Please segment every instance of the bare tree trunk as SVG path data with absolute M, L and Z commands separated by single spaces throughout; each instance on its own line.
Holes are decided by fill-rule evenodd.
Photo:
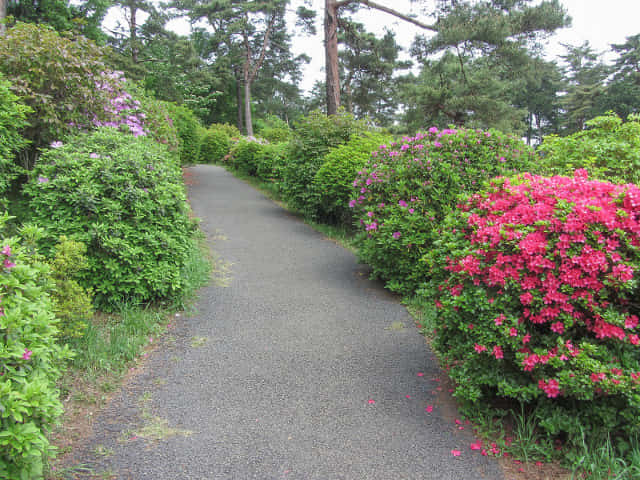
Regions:
M 338 16 L 338 6 L 336 0 L 325 0 L 325 14 L 324 21 L 325 43 L 326 62 L 325 66 L 326 74 L 326 86 L 327 114 L 332 116 L 336 114 L 340 105 L 340 89 L 338 63 L 338 40 L 337 36 Z
M 137 8 L 132 2 L 129 6 L 130 10 L 130 19 L 129 23 L 130 31 L 130 39 L 131 57 L 134 64 L 138 64 L 138 57 L 137 34 L 137 18 L 136 20 L 137 12 Z
M 0 36 L 4 35 L 6 28 L 4 21 L 6 19 L 7 5 L 7 0 L 0 0 Z
M 251 106 L 250 102 L 251 98 L 251 93 L 250 91 L 251 83 L 249 75 L 249 65 L 248 60 L 245 64 L 244 73 L 244 112 L 246 131 L 246 136 L 253 136 L 252 118 L 251 111 Z
M 338 12 L 341 7 L 354 3 L 359 3 L 366 6 L 389 14 L 427 30 L 436 31 L 436 27 L 425 24 L 413 18 L 380 4 L 374 2 L 370 0 L 325 0 L 325 15 L 324 20 L 325 42 L 326 64 L 325 63 L 326 79 L 327 115 L 335 115 L 340 105 L 340 91 L 338 61 L 339 61 L 337 32 L 338 22 Z
M 238 71 L 235 72 L 236 84 L 237 110 L 237 126 L 239 131 L 242 132 L 244 128 L 243 103 L 242 83 Z

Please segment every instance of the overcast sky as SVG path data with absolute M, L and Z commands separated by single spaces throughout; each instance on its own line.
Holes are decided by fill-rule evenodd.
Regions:
M 623 43 L 626 37 L 640 33 L 640 0 L 560 0 L 572 18 L 572 26 L 561 30 L 548 40 L 546 49 L 550 60 L 565 52 L 560 43 L 579 45 L 588 40 L 599 53 L 607 51 L 611 43 Z M 315 81 L 323 79 L 324 57 L 323 42 L 322 13 L 324 6 L 324 0 L 306 0 L 318 13 L 317 26 L 318 34 L 314 37 L 295 37 L 292 48 L 296 54 L 305 53 L 312 58 L 312 62 L 304 67 L 304 78 L 301 86 L 303 90 L 309 91 Z M 396 33 L 397 43 L 408 49 L 415 35 L 425 33 L 421 29 L 389 15 L 372 9 L 361 8 L 355 18 L 366 25 L 368 30 L 382 36 L 386 27 Z M 420 8 L 432 0 L 413 2 L 409 0 L 378 0 L 378 2 L 405 13 L 416 13 L 421 19 L 432 20 L 420 13 Z M 173 21 L 173 29 L 179 33 L 188 34 L 188 22 Z M 113 9 L 109 14 L 106 24 L 113 25 L 122 14 Z M 302 0 L 292 0 L 293 7 L 300 4 Z

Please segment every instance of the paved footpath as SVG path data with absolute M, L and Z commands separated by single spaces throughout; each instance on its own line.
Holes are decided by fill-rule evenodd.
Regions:
M 450 480 L 504 479 L 496 461 L 468 448 L 474 440 L 469 428 L 457 430 L 451 398 L 439 391 L 441 371 L 399 300 L 368 279 L 365 267 L 358 264 L 353 254 L 327 239 L 224 170 L 213 165 L 189 168 L 191 205 L 218 256 L 226 265 L 226 281 L 218 280 L 202 290 L 193 315 L 179 318 L 170 336 L 148 358 L 142 372 L 132 378 L 96 421 L 95 432 L 75 458 L 107 478 L 169 480 L 197 479 L 268 480 L 410 480 L 425 479 Z M 453 448 L 462 451 L 461 457 L 451 456 Z M 434 406 L 431 414 L 424 410 L 429 404 Z

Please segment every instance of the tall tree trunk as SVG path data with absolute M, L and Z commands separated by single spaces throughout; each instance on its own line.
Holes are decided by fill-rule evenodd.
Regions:
M 340 105 L 340 91 L 338 61 L 338 40 L 337 36 L 338 16 L 338 6 L 336 0 L 325 0 L 325 13 L 324 22 L 325 44 L 326 62 L 325 66 L 326 72 L 326 86 L 327 114 L 332 116 L 336 114 Z
M 6 18 L 7 6 L 7 0 L 0 0 L 0 36 L 4 35 L 6 28 L 4 22 Z
M 249 70 L 249 64 L 250 60 L 248 57 L 246 62 L 245 62 L 243 74 L 244 95 L 244 114 L 246 134 L 248 136 L 253 136 L 252 118 L 251 111 L 251 103 L 250 105 L 251 97 L 251 82 Z
M 129 23 L 130 31 L 130 39 L 131 57 L 134 64 L 138 64 L 138 57 L 137 34 L 137 7 L 132 3 L 129 4 L 130 12 L 130 19 Z
M 427 30 L 433 31 L 437 31 L 435 27 L 421 22 L 397 11 L 369 0 L 325 0 L 325 12 L 324 21 L 326 64 L 325 63 L 326 79 L 327 115 L 335 115 L 340 105 L 340 90 L 338 60 L 338 41 L 337 37 L 338 17 L 338 13 L 340 8 L 354 3 L 358 3 L 366 6 L 389 14 Z
M 235 72 L 236 84 L 236 89 L 237 111 L 237 122 L 236 124 L 240 132 L 243 132 L 244 126 L 243 106 L 244 107 L 243 101 L 242 82 L 238 71 Z

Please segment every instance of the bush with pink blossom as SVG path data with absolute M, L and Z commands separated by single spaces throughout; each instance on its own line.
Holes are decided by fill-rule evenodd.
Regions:
M 640 268 L 640 187 L 589 180 L 585 170 L 577 170 L 574 177 L 542 177 L 529 174 L 493 180 L 488 188 L 467 198 L 443 220 L 439 237 L 418 267 L 432 280 L 421 293 L 426 301 L 435 302 L 437 314 L 434 345 L 456 385 L 454 396 L 468 404 L 506 398 L 535 407 L 539 429 L 551 437 L 574 441 L 593 428 L 626 435 L 639 433 L 640 399 L 640 315 L 638 275 Z
M 399 142 L 381 146 L 372 156 L 353 182 L 353 196 L 350 203 L 360 227 L 358 244 L 360 258 L 372 267 L 374 275 L 386 281 L 389 289 L 405 294 L 412 294 L 424 279 L 422 270 L 415 268 L 420 259 L 431 247 L 432 242 L 439 237 L 440 223 L 455 204 L 457 195 L 478 190 L 484 181 L 498 175 L 510 175 L 528 168 L 532 163 L 534 152 L 518 139 L 493 130 L 447 129 L 440 131 L 433 126 L 428 132 L 419 134 L 412 138 L 406 137 Z

